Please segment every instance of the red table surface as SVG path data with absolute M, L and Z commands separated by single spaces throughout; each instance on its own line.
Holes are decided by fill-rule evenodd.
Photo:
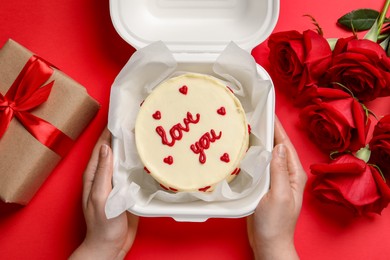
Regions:
M 118 36 L 112 25 L 109 14 L 109 1 L 77 0 L 58 0 L 54 1 L 38 0 L 0 0 L 0 45 L 3 45 L 8 38 L 12 38 L 52 63 L 86 87 L 89 93 L 102 104 L 102 108 L 94 120 L 80 137 L 72 151 L 55 169 L 29 204 L 23 207 L 0 204 L 0 259 L 66 259 L 81 242 L 85 234 L 85 225 L 81 207 L 82 175 L 96 140 L 106 124 L 110 90 L 113 80 L 135 50 Z M 389 259 L 390 225 L 390 208 L 385 209 L 380 215 L 356 217 L 342 208 L 321 203 L 307 190 L 304 195 L 303 208 L 297 224 L 295 239 L 297 250 L 302 259 Z M 252 254 L 247 239 L 245 218 L 237 219 L 210 219 L 203 223 L 186 223 L 176 222 L 170 218 L 141 218 L 136 240 L 126 259 L 252 259 Z M 330 0 L 324 1 L 302 0 L 291 1 L 281 0 L 280 17 L 274 32 L 294 29 L 301 31 L 314 28 L 309 18 L 302 15 L 309 14 L 316 18 L 324 30 L 325 36 L 330 38 L 351 35 L 336 26 L 336 20 L 345 13 L 357 8 L 373 8 L 379 10 L 384 2 L 380 0 Z M 282 122 L 296 147 L 310 180 L 309 166 L 313 163 L 326 161 L 328 157 L 320 152 L 298 125 L 298 109 L 294 108 L 286 96 L 276 91 L 276 113 Z M 269 69 L 267 58 L 268 50 L 265 42 L 254 48 L 252 53 L 258 63 Z M 379 106 L 383 113 L 389 113 L 390 109 Z

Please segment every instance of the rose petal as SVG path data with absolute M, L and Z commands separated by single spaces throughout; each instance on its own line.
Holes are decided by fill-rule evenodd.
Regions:
M 380 175 L 376 168 L 366 164 L 365 162 L 349 154 L 345 154 L 328 164 L 316 164 L 311 166 L 312 173 L 316 176 L 312 184 L 312 190 L 315 195 L 322 200 L 342 205 L 353 210 L 359 214 L 363 214 L 367 212 L 372 212 L 380 214 L 383 208 L 387 206 L 390 200 L 390 189 Z

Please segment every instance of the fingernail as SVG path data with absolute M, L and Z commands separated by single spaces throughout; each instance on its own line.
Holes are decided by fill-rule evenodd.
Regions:
M 108 153 L 108 146 L 105 144 L 104 143 L 101 147 L 100 152 L 101 157 L 107 157 Z
M 278 149 L 277 153 L 278 151 L 278 156 L 281 158 L 285 158 L 286 156 L 286 149 L 284 144 L 280 144 L 279 146 L 278 144 Z

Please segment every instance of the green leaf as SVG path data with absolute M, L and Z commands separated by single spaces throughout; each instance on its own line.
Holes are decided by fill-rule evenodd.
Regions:
M 386 48 L 387 48 L 387 56 L 390 57 L 390 44 L 389 42 Z
M 338 38 L 327 38 L 327 41 L 332 51 L 333 51 L 338 40 Z
M 317 33 L 322 36 L 323 36 L 323 31 L 319 24 L 314 17 L 308 14 L 306 14 L 303 16 L 309 17 L 314 25 L 315 25 Z
M 367 146 L 360 149 L 356 152 L 355 157 L 359 158 L 360 159 L 367 163 L 369 160 L 371 153 L 371 152 L 368 145 L 365 145 Z
M 369 29 L 372 27 L 376 20 L 379 15 L 379 12 L 375 10 L 371 9 L 358 9 L 353 11 L 346 14 L 337 20 L 338 24 L 342 25 L 351 30 L 358 31 L 364 31 Z
M 386 183 L 386 179 L 382 171 L 379 167 L 380 166 L 378 166 L 374 164 L 368 163 L 370 164 L 366 164 L 372 166 L 377 169 L 381 176 L 384 182 Z
M 380 46 L 386 51 L 388 47 L 390 38 L 390 36 L 387 35 L 387 37 L 381 41 Z
M 364 39 L 367 39 L 373 41 L 373 42 L 377 42 L 378 36 L 378 30 L 377 21 L 375 21 L 371 28 L 366 34 L 364 37 Z
M 378 36 L 377 42 L 378 40 L 378 42 L 382 42 L 388 39 L 390 35 L 388 34 L 381 34 L 379 35 Z

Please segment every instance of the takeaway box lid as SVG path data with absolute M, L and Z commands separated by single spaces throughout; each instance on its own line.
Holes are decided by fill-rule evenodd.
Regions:
M 279 13 L 280 0 L 110 0 L 110 13 L 114 27 L 122 38 L 137 49 L 144 47 L 155 41 L 163 41 L 173 53 L 185 52 L 190 53 L 220 53 L 226 47 L 229 42 L 233 41 L 240 47 L 250 52 L 255 47 L 262 42 L 270 35 L 276 24 Z

